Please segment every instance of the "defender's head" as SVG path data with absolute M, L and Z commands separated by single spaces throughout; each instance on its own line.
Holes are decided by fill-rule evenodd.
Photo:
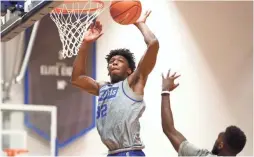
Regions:
M 214 145 L 212 152 L 212 154 L 222 156 L 235 156 L 242 151 L 246 143 L 246 137 L 243 131 L 241 131 L 241 129 L 235 126 L 230 126 L 226 128 L 225 132 L 221 132 L 218 136 L 218 137 Z
M 115 83 L 123 80 L 133 73 L 136 67 L 135 62 L 135 58 L 133 54 L 134 53 L 131 53 L 129 49 L 114 49 L 116 50 L 111 50 L 109 54 L 106 57 L 106 58 L 108 65 L 108 75 L 109 75 L 111 79 L 111 83 Z

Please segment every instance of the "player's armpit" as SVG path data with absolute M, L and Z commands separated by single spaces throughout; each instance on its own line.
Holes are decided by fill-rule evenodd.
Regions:
M 73 85 L 80 88 L 93 95 L 94 95 L 98 96 L 99 94 L 99 90 L 102 85 L 102 83 L 100 83 L 96 82 L 93 78 L 86 76 L 80 76 L 74 80 L 71 80 L 72 85 Z
M 163 131 L 167 137 L 170 141 L 176 151 L 178 152 L 181 144 L 182 142 L 186 141 L 186 139 L 180 132 L 175 129 L 171 129 L 170 131 L 168 130 L 163 130 Z

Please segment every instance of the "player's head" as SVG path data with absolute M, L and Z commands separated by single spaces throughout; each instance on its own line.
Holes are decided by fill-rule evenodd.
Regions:
M 225 132 L 221 132 L 218 136 L 218 137 L 214 145 L 212 152 L 212 154 L 217 155 L 226 155 L 235 156 L 242 151 L 246 143 L 246 137 L 243 131 L 239 128 L 235 126 L 230 126 L 226 128 Z
M 135 58 L 133 54 L 134 53 L 131 53 L 129 49 L 114 49 L 116 50 L 111 50 L 109 54 L 106 57 L 106 58 L 108 65 L 108 73 L 111 79 L 111 82 L 114 83 L 121 81 L 128 77 L 131 73 L 132 74 L 136 67 L 135 62 Z

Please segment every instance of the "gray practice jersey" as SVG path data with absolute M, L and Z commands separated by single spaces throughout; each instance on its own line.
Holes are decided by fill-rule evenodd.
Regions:
M 115 153 L 128 150 L 143 149 L 144 146 L 140 138 L 140 126 L 139 119 L 144 111 L 145 109 L 145 104 L 143 100 L 143 96 L 135 94 L 129 86 L 127 79 L 126 80 L 113 84 L 106 84 L 100 88 L 98 101 L 96 122 L 98 131 L 102 141 L 109 149 L 109 154 Z
M 178 156 L 201 156 L 214 157 L 218 157 L 215 155 L 211 154 L 208 150 L 204 149 L 197 148 L 196 146 L 190 143 L 186 140 L 187 141 L 182 142 L 180 145 L 178 153 Z

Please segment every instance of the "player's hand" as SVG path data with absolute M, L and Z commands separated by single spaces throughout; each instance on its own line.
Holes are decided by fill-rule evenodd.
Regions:
M 162 91 L 171 91 L 178 87 L 179 85 L 179 83 L 176 84 L 174 81 L 179 77 L 180 77 L 180 75 L 176 75 L 176 72 L 171 75 L 170 72 L 170 70 L 169 70 L 166 77 L 164 77 L 163 73 L 162 76 Z
M 151 12 L 151 10 L 147 10 L 144 14 L 141 15 L 139 19 L 134 23 L 136 24 L 141 23 L 145 23 L 147 18 L 147 16 L 148 18 Z
M 84 41 L 89 42 L 93 42 L 97 40 L 101 35 L 102 37 L 103 32 L 102 34 L 102 26 L 100 22 L 99 21 L 95 21 L 97 22 L 91 24 L 84 36 Z

